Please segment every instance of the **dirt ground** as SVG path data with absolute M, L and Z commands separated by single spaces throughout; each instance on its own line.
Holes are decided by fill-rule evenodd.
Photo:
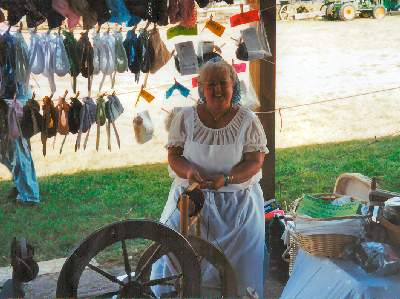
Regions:
M 118 285 L 109 281 L 109 280 L 98 274 L 92 270 L 87 269 L 82 273 L 78 291 L 78 297 L 83 298 L 98 296 L 107 292 L 118 291 Z M 25 293 L 25 298 L 56 298 L 56 290 L 59 273 L 47 274 L 39 276 L 34 280 L 26 284 L 24 289 Z M 283 291 L 284 285 L 283 285 L 272 277 L 268 276 L 264 286 L 264 298 L 279 298 Z M 123 267 L 115 267 L 106 270 L 107 272 L 116 276 L 123 275 L 125 274 Z

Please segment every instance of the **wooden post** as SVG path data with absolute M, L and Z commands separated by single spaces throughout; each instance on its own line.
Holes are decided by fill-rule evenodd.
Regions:
M 259 98 L 261 106 L 258 110 L 258 116 L 264 128 L 267 139 L 269 152 L 265 157 L 264 163 L 262 169 L 263 177 L 260 183 L 263 189 L 264 199 L 269 200 L 275 198 L 275 113 L 262 113 L 275 110 L 276 67 L 275 68 L 276 56 L 276 0 L 254 0 L 251 8 L 261 10 L 261 18 L 264 24 L 267 37 L 272 56 L 265 59 L 267 60 L 257 60 L 249 63 L 249 70 L 255 91 Z
M 181 235 L 187 239 L 188 235 L 188 225 L 189 225 L 188 221 L 189 211 L 188 212 L 189 204 L 189 196 L 185 194 L 182 194 L 180 200 L 180 231 Z

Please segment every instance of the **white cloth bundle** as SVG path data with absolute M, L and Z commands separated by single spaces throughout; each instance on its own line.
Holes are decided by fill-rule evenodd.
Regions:
M 330 234 L 340 234 L 358 236 L 363 232 L 364 225 L 364 221 L 361 219 L 345 219 L 341 220 L 321 221 L 309 221 L 298 218 L 295 221 L 296 232 L 305 235 Z

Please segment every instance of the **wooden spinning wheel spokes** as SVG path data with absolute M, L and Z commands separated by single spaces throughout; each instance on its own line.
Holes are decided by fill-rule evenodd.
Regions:
M 56 297 L 77 297 L 79 283 L 84 269 L 87 267 L 95 271 L 110 281 L 119 285 L 119 291 L 96 294 L 99 298 L 112 296 L 125 297 L 156 298 L 155 294 L 151 290 L 150 286 L 162 285 L 169 281 L 174 281 L 178 279 L 182 281 L 181 290 L 183 297 L 200 297 L 201 270 L 194 251 L 186 239 L 172 229 L 158 222 L 147 220 L 126 220 L 108 225 L 94 232 L 84 239 L 73 251 L 64 264 L 57 283 Z M 132 268 L 128 256 L 127 240 L 133 240 L 135 239 L 143 239 L 152 241 L 158 243 L 158 248 L 154 254 L 158 256 L 159 252 L 167 251 L 172 253 L 175 257 L 180 271 L 169 276 L 151 280 L 142 274 L 152 270 L 150 266 L 155 262 L 155 256 L 150 256 L 148 260 L 143 260 L 141 266 L 136 268 L 135 275 L 132 275 Z M 91 259 L 108 247 L 121 241 L 125 271 L 128 276 L 126 280 L 122 281 L 98 267 L 90 264 Z
M 180 234 L 187 239 L 197 255 L 197 259 L 200 265 L 205 259 L 207 267 L 212 266 L 217 270 L 218 274 L 214 279 L 220 286 L 214 286 L 200 285 L 204 289 L 219 291 L 221 297 L 233 298 L 238 296 L 238 289 L 236 273 L 233 267 L 223 252 L 223 251 L 207 240 L 201 238 L 201 231 L 202 211 L 198 209 L 191 199 L 192 191 L 198 188 L 194 195 L 204 197 L 204 194 L 199 194 L 200 189 L 198 184 L 194 183 L 186 189 L 180 197 L 178 205 L 180 213 Z M 146 280 L 150 279 L 151 271 L 150 267 L 145 267 L 145 261 L 155 261 L 164 256 L 168 259 L 175 273 L 179 273 L 179 269 L 167 248 L 160 249 L 159 244 L 153 243 L 142 255 L 137 265 L 141 269 L 145 269 L 147 272 L 142 272 Z M 181 288 L 181 280 L 176 280 L 173 282 L 165 282 L 165 285 L 172 286 L 179 295 Z M 189 230 L 195 226 L 195 235 L 189 235 Z M 197 198 L 195 201 L 202 201 Z M 199 210 L 196 215 L 195 210 Z M 188 215 L 194 215 L 191 217 Z

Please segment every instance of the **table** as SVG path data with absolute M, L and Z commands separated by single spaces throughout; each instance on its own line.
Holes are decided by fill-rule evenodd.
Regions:
M 387 277 L 377 277 L 369 274 L 353 263 L 340 259 L 328 259 L 311 256 L 300 249 L 297 256 L 292 273 L 282 293 L 281 298 L 375 298 L 400 298 L 400 274 Z

